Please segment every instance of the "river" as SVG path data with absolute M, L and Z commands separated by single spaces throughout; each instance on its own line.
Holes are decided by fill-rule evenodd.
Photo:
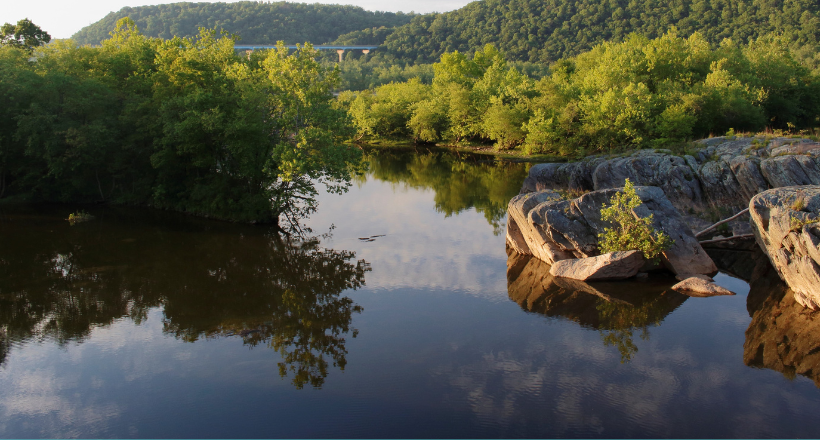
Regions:
M 603 296 L 551 285 L 543 264 L 505 252 L 505 203 L 519 190 L 528 166 L 438 150 L 369 153 L 369 170 L 343 195 L 321 193 L 318 211 L 306 221 L 306 240 L 289 240 L 262 226 L 231 224 L 160 211 L 110 207 L 86 207 L 95 219 L 73 225 L 65 220 L 76 206 L 0 205 L 0 437 L 357 437 L 818 437 L 820 394 L 810 370 L 787 362 L 798 349 L 804 361 L 820 354 L 806 346 L 820 346 L 820 335 L 793 335 L 774 349 L 793 353 L 777 365 L 760 344 L 791 305 L 776 283 L 754 286 L 725 273 L 715 278 L 737 296 L 692 299 L 671 291 L 672 279 L 600 284 Z

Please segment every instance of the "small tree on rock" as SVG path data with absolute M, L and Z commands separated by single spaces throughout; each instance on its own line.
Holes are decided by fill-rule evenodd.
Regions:
M 623 189 L 612 196 L 609 207 L 602 208 L 601 213 L 602 220 L 612 222 L 615 227 L 605 229 L 603 233 L 599 234 L 599 247 L 602 253 L 606 253 L 618 251 L 637 250 L 641 251 L 645 258 L 656 262 L 661 252 L 670 248 L 674 241 L 664 232 L 655 230 L 651 225 L 653 220 L 653 215 L 643 218 L 638 218 L 632 211 L 643 203 L 637 195 L 634 186 L 627 178 Z

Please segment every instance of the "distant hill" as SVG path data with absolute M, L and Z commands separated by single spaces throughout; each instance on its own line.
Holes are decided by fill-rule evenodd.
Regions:
M 680 35 L 686 36 L 698 31 L 714 44 L 728 37 L 741 43 L 771 32 L 783 34 L 802 44 L 815 48 L 820 40 L 820 2 L 813 0 L 485 0 L 473 2 L 462 8 L 448 13 L 419 15 L 387 36 L 382 50 L 378 51 L 408 62 L 435 62 L 444 51 L 472 52 L 490 42 L 506 54 L 508 60 L 548 62 L 580 53 L 603 41 L 620 40 L 633 31 L 654 39 L 675 25 Z M 356 39 L 348 38 L 351 43 Z
M 108 38 L 118 19 L 128 16 L 134 20 L 142 33 L 146 36 L 168 38 L 175 36 L 192 36 L 198 33 L 198 27 L 217 28 L 240 35 L 244 44 L 274 44 L 280 39 L 289 44 L 309 42 L 319 44 L 332 41 L 343 34 L 365 29 L 400 26 L 411 21 L 413 14 L 367 11 L 360 7 L 339 5 L 291 3 L 285 2 L 268 3 L 247 1 L 234 3 L 176 3 L 151 6 L 129 7 L 108 14 L 101 20 L 82 29 L 72 37 L 79 44 L 98 44 L 102 40 Z
M 576 55 L 603 41 L 620 40 L 633 31 L 654 39 L 675 26 L 683 37 L 699 31 L 713 44 L 729 37 L 741 44 L 762 35 L 774 33 L 785 35 L 804 48 L 803 58 L 815 67 L 820 66 L 820 0 L 481 0 L 451 12 L 422 15 L 367 11 L 359 7 L 321 4 L 244 2 L 232 3 L 184 3 L 124 8 L 81 30 L 72 38 L 80 44 L 96 44 L 107 37 L 119 18 L 130 16 L 145 35 L 165 38 L 196 35 L 198 26 L 221 28 L 240 35 L 244 44 L 272 44 L 279 40 L 292 44 L 301 42 L 373 45 L 383 44 L 376 53 L 379 58 L 407 63 L 429 63 L 437 61 L 442 53 L 455 50 L 471 53 L 489 43 L 502 50 L 508 60 L 548 63 L 564 57 Z

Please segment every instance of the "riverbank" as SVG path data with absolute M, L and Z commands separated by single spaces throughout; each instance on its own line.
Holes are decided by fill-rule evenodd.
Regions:
M 533 163 L 558 162 L 563 163 L 572 159 L 558 155 L 538 154 L 529 155 L 522 151 L 518 150 L 499 150 L 491 144 L 473 143 L 461 144 L 429 143 L 417 143 L 411 140 L 405 139 L 381 139 L 377 140 L 360 141 L 353 144 L 360 148 L 365 149 L 387 150 L 392 149 L 422 149 L 439 148 L 449 150 L 458 153 L 470 153 L 489 156 L 512 162 L 524 162 Z

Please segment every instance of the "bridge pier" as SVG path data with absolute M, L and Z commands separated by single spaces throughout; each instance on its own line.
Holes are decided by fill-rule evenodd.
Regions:
M 345 50 L 343 49 L 337 49 L 337 51 L 339 58 L 339 62 L 340 64 L 343 60 L 343 54 Z

